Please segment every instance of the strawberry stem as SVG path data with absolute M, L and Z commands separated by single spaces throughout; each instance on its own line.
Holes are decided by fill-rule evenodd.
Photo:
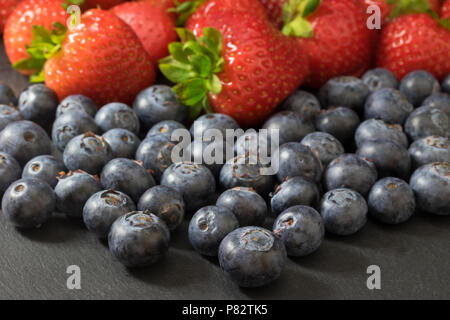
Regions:
M 217 94 L 221 92 L 222 88 L 221 82 L 217 75 L 223 69 L 224 61 L 222 54 L 222 37 L 221 32 L 213 28 L 203 28 L 203 37 L 196 37 L 190 30 L 182 28 L 177 28 L 176 30 L 182 42 L 174 42 L 169 45 L 169 56 L 160 60 L 159 65 L 160 70 L 168 79 L 176 84 L 173 89 L 181 102 L 190 107 L 190 115 L 193 120 L 204 110 L 209 113 L 212 111 L 208 101 L 208 93 Z
M 288 0 L 283 6 L 282 18 L 283 18 L 284 25 L 282 29 L 283 34 L 290 36 L 303 37 L 307 38 L 312 37 L 313 33 L 312 27 L 310 23 L 306 18 L 314 12 L 318 7 L 320 3 L 320 0 Z

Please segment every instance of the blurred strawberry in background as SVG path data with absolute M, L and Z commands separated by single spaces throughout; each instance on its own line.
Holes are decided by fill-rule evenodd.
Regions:
M 7 19 L 9 16 L 20 2 L 22 0 L 0 0 L 0 33 L 2 33 Z

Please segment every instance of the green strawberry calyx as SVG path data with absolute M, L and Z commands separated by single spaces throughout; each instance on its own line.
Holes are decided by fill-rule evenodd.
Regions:
M 82 6 L 80 5 L 84 4 L 85 0 L 66 0 L 62 3 L 62 7 L 66 10 L 72 5 Z
M 428 14 L 440 25 L 446 29 L 450 31 L 450 21 L 448 18 L 442 19 L 439 16 L 431 7 L 429 2 L 426 0 L 387 0 L 387 4 L 392 5 L 393 7 L 390 14 L 389 19 L 393 19 L 399 16 L 407 14 L 411 14 L 424 13 Z
M 169 56 L 160 60 L 159 65 L 160 70 L 166 78 L 176 84 L 173 89 L 179 100 L 184 104 L 190 107 L 190 113 L 191 119 L 195 119 L 200 113 L 202 109 L 209 113 L 212 112 L 208 98 L 208 93 L 219 94 L 222 89 L 222 84 L 217 74 L 223 70 L 224 62 L 222 55 L 222 36 L 221 32 L 213 28 L 208 27 L 203 29 L 203 36 L 197 38 L 190 30 L 183 28 L 177 28 L 176 30 L 182 42 L 172 42 L 169 46 Z
M 35 72 L 29 77 L 31 82 L 45 82 L 44 68 L 45 62 L 61 50 L 61 45 L 66 35 L 67 28 L 60 23 L 53 23 L 53 29 L 50 31 L 43 27 L 38 25 L 32 26 L 32 37 L 33 39 L 30 45 L 26 45 L 26 50 L 30 57 L 20 60 L 12 65 L 16 69 L 26 71 L 26 70 Z
M 320 0 L 288 0 L 283 6 L 282 13 L 282 17 L 284 25 L 281 32 L 287 36 L 291 36 L 309 38 L 313 36 L 313 29 L 311 24 L 306 18 L 312 14 L 316 10 L 320 4 Z
M 206 0 L 192 0 L 180 3 L 180 1 L 179 0 L 175 0 L 175 7 L 168 10 L 169 12 L 173 12 L 177 14 L 178 18 L 177 17 L 176 25 L 179 27 L 183 27 L 190 16 L 196 12 L 197 10 Z

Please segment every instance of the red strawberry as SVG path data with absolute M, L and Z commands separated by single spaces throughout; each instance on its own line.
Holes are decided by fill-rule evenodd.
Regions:
M 282 13 L 283 5 L 288 1 L 286 0 L 260 0 L 260 1 L 266 10 L 269 19 L 276 27 L 281 28 L 283 25 Z
M 448 19 L 450 19 L 450 0 L 448 0 L 444 2 L 441 9 L 441 18 Z
M 129 25 L 135 32 L 141 41 L 145 49 L 154 63 L 157 64 L 158 60 L 168 55 L 168 44 L 178 39 L 175 29 L 175 24 L 172 18 L 168 15 L 164 9 L 146 2 L 127 2 L 113 8 L 112 12 L 118 16 Z
M 51 38 L 44 30 L 40 29 L 39 37 L 33 44 L 29 49 L 39 58 L 43 54 L 38 50 L 43 47 L 52 54 L 45 63 L 43 71 L 35 77 L 36 81 L 45 79 L 46 84 L 55 91 L 60 99 L 72 94 L 82 94 L 92 98 L 99 106 L 116 101 L 130 104 L 136 95 L 145 88 L 153 84 L 155 76 L 154 67 L 149 57 L 138 38 L 130 27 L 113 13 L 97 9 L 93 9 L 88 11 L 81 16 L 81 23 L 66 33 L 62 25 L 58 25 Z M 37 40 L 47 40 L 42 43 Z
M 68 15 L 62 6 L 63 0 L 25 0 L 19 4 L 7 20 L 4 31 L 4 39 L 5 49 L 11 63 L 14 64 L 19 61 L 30 57 L 26 50 L 26 45 L 30 45 L 32 40 L 32 25 L 40 25 L 46 28 L 51 28 L 55 21 L 65 25 Z M 28 75 L 33 72 L 29 71 L 20 71 Z
M 197 115 L 202 107 L 232 116 L 243 126 L 256 125 L 265 119 L 275 108 L 280 103 L 301 84 L 308 71 L 307 61 L 295 41 L 285 36 L 275 28 L 266 17 L 264 9 L 258 0 L 242 0 L 238 2 L 231 0 L 211 0 L 201 6 L 185 25 L 192 33 L 185 29 L 179 31 L 183 43 L 172 43 L 169 48 L 171 55 L 160 63 L 160 69 L 171 81 L 179 83 L 173 88 L 183 103 L 193 108 L 193 115 Z
M 442 26 L 428 14 L 424 13 L 402 15 L 392 20 L 383 30 L 377 54 L 377 65 L 390 70 L 400 79 L 409 72 L 420 69 L 428 71 L 440 80 L 450 72 L 450 31 Z
M 100 8 L 106 10 L 125 2 L 125 0 L 74 0 L 68 0 L 68 2 L 72 2 L 75 4 L 79 4 L 82 9 L 86 10 L 94 8 Z
M 2 33 L 7 19 L 21 0 L 0 0 L 0 33 Z

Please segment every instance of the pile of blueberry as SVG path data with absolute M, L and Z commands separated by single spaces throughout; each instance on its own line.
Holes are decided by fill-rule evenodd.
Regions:
M 261 128 L 279 129 L 280 147 L 270 152 L 279 156 L 279 170 L 273 175 L 260 174 L 265 165 L 249 162 L 248 141 L 268 145 L 272 136 L 262 139 L 258 132 L 247 133 L 237 140 L 234 158 L 224 158 L 224 164 L 201 164 L 190 161 L 172 163 L 172 151 L 178 143 L 172 140 L 173 130 L 186 128 L 189 110 L 178 101 L 168 85 L 154 85 L 137 96 L 132 108 L 122 103 L 111 103 L 99 109 L 90 98 L 75 94 L 59 102 L 54 92 L 42 84 L 30 85 L 17 98 L 8 86 L 0 84 L 0 192 L 3 213 L 11 224 L 20 228 L 35 228 L 46 222 L 56 210 L 74 218 L 82 218 L 87 228 L 101 238 L 107 238 L 111 253 L 127 267 L 142 267 L 157 262 L 168 251 L 171 234 L 189 214 L 189 240 L 193 248 L 202 255 L 218 257 L 221 268 L 238 284 L 245 287 L 263 286 L 278 278 L 289 256 L 304 256 L 318 250 L 326 232 L 344 236 L 353 234 L 365 226 L 369 214 L 375 219 L 388 224 L 397 224 L 407 221 L 416 210 L 438 215 L 450 215 L 450 74 L 441 85 L 428 71 L 414 71 L 399 82 L 387 69 L 373 69 L 360 78 L 342 77 L 331 79 L 316 95 L 300 90 L 291 95 Z M 202 135 L 207 129 L 239 129 L 237 122 L 224 114 L 206 114 L 197 119 L 196 127 Z M 200 146 L 208 147 L 219 141 L 202 139 Z M 189 157 L 194 157 L 198 151 L 194 140 Z M 273 220 L 273 227 L 265 228 Z

